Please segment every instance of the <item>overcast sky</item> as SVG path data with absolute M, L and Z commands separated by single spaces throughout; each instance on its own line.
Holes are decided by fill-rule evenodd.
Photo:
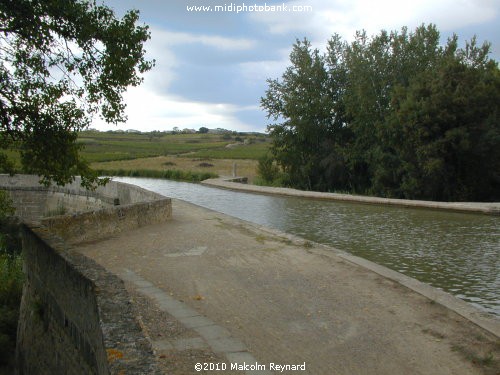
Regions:
M 309 38 L 315 48 L 323 49 L 331 34 L 338 33 L 350 42 L 356 30 L 365 29 L 370 36 L 382 30 L 399 30 L 403 25 L 413 29 L 423 23 L 435 23 L 441 32 L 443 41 L 455 31 L 462 43 L 476 34 L 480 42 L 486 40 L 492 43 L 493 58 L 500 62 L 500 0 L 318 0 L 252 1 L 196 0 L 103 0 L 120 16 L 128 9 L 139 9 L 142 23 L 150 25 L 151 39 L 146 45 L 147 57 L 156 60 L 156 66 L 144 76 L 145 80 L 141 87 L 129 89 L 126 95 L 128 122 L 117 126 L 95 120 L 93 127 L 100 130 L 135 129 L 143 131 L 208 127 L 244 131 L 265 131 L 268 121 L 259 103 L 267 88 L 266 78 L 279 78 L 288 65 L 290 49 L 296 39 Z M 289 11 L 252 11 L 254 5 L 287 6 Z M 187 11 L 190 6 L 221 6 L 227 11 Z M 247 6 L 246 11 L 237 12 L 243 5 Z

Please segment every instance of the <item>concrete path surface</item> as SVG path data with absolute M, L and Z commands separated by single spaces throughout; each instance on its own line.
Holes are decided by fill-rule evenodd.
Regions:
M 500 215 L 500 202 L 447 202 L 399 199 L 383 198 L 379 197 L 334 193 L 298 190 L 291 188 L 261 186 L 238 182 L 242 178 L 216 178 L 202 181 L 203 185 L 237 191 L 271 195 L 299 197 L 304 198 L 351 202 L 382 205 L 389 205 L 403 207 L 421 208 L 476 213 L 480 213 L 492 215 Z
M 173 200 L 173 219 L 168 223 L 140 228 L 115 238 L 79 245 L 76 250 L 94 259 L 121 277 L 181 325 L 192 331 L 192 335 L 180 341 L 165 339 L 155 348 L 179 353 L 190 346 L 210 348 L 229 370 L 231 363 L 245 364 L 240 373 L 269 374 L 273 373 L 306 374 L 499 374 L 500 342 L 497 336 L 482 329 L 456 313 L 394 281 L 339 256 L 334 249 L 263 230 L 252 224 L 183 202 Z M 201 373 L 224 374 L 230 371 L 202 371 Z M 499 329 L 498 320 L 493 320 L 494 329 Z M 196 375 L 196 363 L 192 363 L 192 373 Z

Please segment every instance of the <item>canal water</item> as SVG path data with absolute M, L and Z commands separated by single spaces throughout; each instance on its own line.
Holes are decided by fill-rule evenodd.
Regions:
M 383 206 L 262 195 L 229 191 L 194 184 L 147 178 L 114 178 L 114 180 L 130 183 L 172 198 L 176 198 L 232 216 L 299 236 L 317 242 L 329 245 L 387 267 L 446 291 L 492 314 L 500 316 L 500 217 L 479 214 L 459 213 L 422 209 L 413 209 Z

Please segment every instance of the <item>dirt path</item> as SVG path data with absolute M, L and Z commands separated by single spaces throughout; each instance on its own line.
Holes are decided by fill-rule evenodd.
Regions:
M 199 360 L 230 365 L 234 361 L 255 360 L 267 369 L 256 374 L 272 373 L 269 364 L 296 365 L 296 370 L 282 373 L 332 374 L 499 374 L 500 342 L 496 336 L 488 333 L 457 314 L 399 284 L 336 255 L 335 251 L 307 242 L 294 242 L 239 220 L 179 201 L 173 201 L 174 218 L 169 223 L 137 229 L 119 237 L 80 246 L 77 250 L 91 257 L 126 280 L 145 316 L 148 310 L 157 309 L 164 311 L 156 318 L 148 320 L 148 330 L 153 340 L 165 337 L 157 356 L 173 360 L 186 350 L 169 330 L 168 325 L 179 324 L 178 329 L 188 329 L 187 336 L 201 357 L 182 356 L 182 372 L 171 373 L 198 373 L 194 367 Z M 305 364 L 305 372 L 297 366 Z M 216 371 L 200 373 L 232 373 Z

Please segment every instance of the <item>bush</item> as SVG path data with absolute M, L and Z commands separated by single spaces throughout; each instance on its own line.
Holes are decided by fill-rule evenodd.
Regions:
M 20 255 L 9 255 L 4 253 L 0 255 L 0 346 L 3 350 L 0 350 L 0 366 L 9 364 L 9 362 L 14 356 L 16 341 L 17 326 L 19 315 L 19 309 L 21 300 L 24 277 L 22 269 L 22 260 Z
M 204 162 L 197 165 L 200 167 L 213 167 L 214 165 L 210 163 L 209 163 Z
M 6 191 L 0 190 L 0 220 L 3 220 L 9 216 L 13 215 L 14 214 L 14 210 L 12 206 L 12 203 Z
M 261 180 L 260 182 L 264 185 L 274 185 L 272 186 L 280 185 L 280 181 L 282 180 L 282 174 L 279 168 L 275 163 L 274 159 L 267 155 L 258 160 L 257 173 Z
M 208 172 L 198 172 L 186 171 L 174 169 L 170 170 L 170 169 L 162 171 L 158 170 L 149 170 L 145 169 L 137 170 L 126 170 L 120 169 L 118 170 L 100 170 L 97 172 L 101 175 L 112 176 L 145 177 L 148 178 L 161 178 L 173 180 L 192 182 L 199 182 L 211 178 L 216 178 L 219 176 L 217 174 Z
M 0 349 L 0 366 L 8 365 L 12 365 L 11 361 L 14 356 L 16 342 L 17 324 L 19 316 L 19 308 L 22 294 L 22 290 L 24 279 L 22 268 L 22 259 L 20 253 L 21 246 L 19 234 L 19 227 L 18 222 L 8 217 L 14 213 L 10 199 L 5 192 L 0 191 Z

